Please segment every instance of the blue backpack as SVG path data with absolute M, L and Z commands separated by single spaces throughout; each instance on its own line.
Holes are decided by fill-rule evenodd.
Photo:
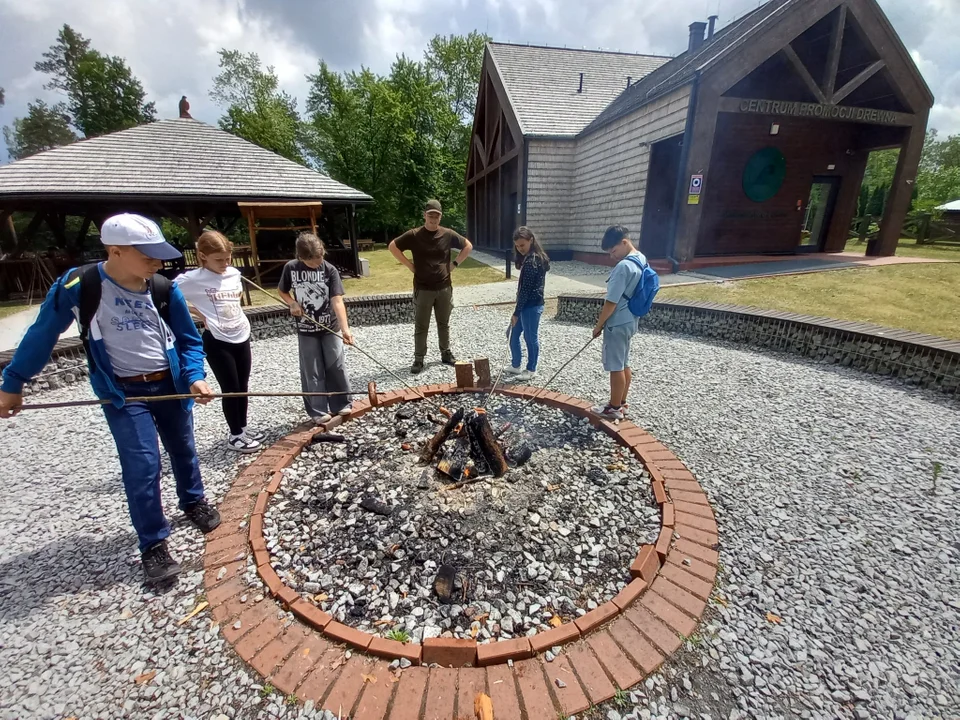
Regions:
M 641 269 L 641 276 L 633 295 L 628 298 L 628 307 L 632 314 L 638 318 L 645 316 L 649 311 L 660 288 L 658 273 L 648 264 L 643 262 L 635 255 L 630 255 L 627 259 L 634 261 Z

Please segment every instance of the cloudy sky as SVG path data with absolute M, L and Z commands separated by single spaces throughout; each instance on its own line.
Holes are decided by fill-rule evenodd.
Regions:
M 315 70 L 319 57 L 338 70 L 356 69 L 363 65 L 384 73 L 397 53 L 419 58 L 432 35 L 484 31 L 497 40 L 675 55 L 685 48 L 688 23 L 719 11 L 721 26 L 759 5 L 755 0 L 471 0 L 0 0 L 0 86 L 6 89 L 6 106 L 0 109 L 0 127 L 23 115 L 27 103 L 37 97 L 56 101 L 56 96 L 42 89 L 45 78 L 33 70 L 33 65 L 54 41 L 59 27 L 68 22 L 102 52 L 123 56 L 144 85 L 150 100 L 156 101 L 159 117 L 176 117 L 180 95 L 188 95 L 194 117 L 214 124 L 221 112 L 207 97 L 217 68 L 217 50 L 223 47 L 257 52 L 266 63 L 274 65 L 284 88 L 303 101 L 306 90 L 305 75 Z M 879 0 L 938 98 L 930 123 L 942 133 L 960 133 L 960 46 L 955 37 L 960 24 L 960 0 Z M 6 161 L 6 147 L 0 141 L 0 162 Z

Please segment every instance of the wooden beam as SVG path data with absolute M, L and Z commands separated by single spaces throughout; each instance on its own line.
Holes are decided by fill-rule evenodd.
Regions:
M 187 221 L 182 217 L 177 215 L 163 206 L 155 203 L 150 206 L 162 217 L 170 220 L 187 232 L 190 232 L 190 227 Z
M 781 50 L 809 90 L 819 103 L 826 104 L 827 100 L 823 92 L 811 75 L 806 67 L 793 48 L 791 44 L 788 44 Z
M 520 152 L 520 148 L 515 148 L 515 149 L 506 154 L 472 178 L 467 182 L 468 186 L 474 184 L 479 180 L 493 172 L 506 163 L 519 156 Z
M 925 138 L 929 110 L 917 115 L 917 121 L 905 141 L 899 155 L 896 169 L 881 222 L 878 240 L 872 254 L 878 256 L 893 256 L 897 248 L 908 209 L 916 179 Z
M 832 100 L 835 88 L 846 22 L 847 6 L 842 4 L 838 10 L 838 16 L 832 32 L 830 50 L 828 56 L 823 85 L 824 93 L 828 99 Z
M 357 277 L 361 277 L 361 267 L 359 255 L 358 239 L 358 235 L 356 223 L 356 214 L 355 205 L 351 204 L 347 209 L 348 219 L 348 225 L 349 237 L 352 249 L 352 255 L 354 263 L 354 270 Z
M 253 208 L 247 208 L 247 218 L 252 260 L 254 267 L 254 273 L 257 284 L 262 286 L 256 240 L 256 235 L 257 229 L 256 224 L 256 220 Z
M 839 103 L 886 66 L 885 61 L 879 60 L 870 65 L 866 68 L 834 94 L 833 103 Z
M 16 254 L 18 247 L 18 240 L 15 226 L 12 217 L 13 211 L 8 210 L 0 211 L 0 249 L 11 254 Z
M 479 152 L 479 157 L 482 167 L 481 169 L 486 168 L 487 164 L 487 156 L 485 148 L 483 142 L 479 136 L 475 134 L 473 137 L 474 143 L 477 148 Z
M 722 97 L 719 102 L 719 112 L 739 114 L 755 114 L 846 122 L 856 122 L 870 125 L 889 126 L 905 126 L 912 127 L 918 117 L 912 114 L 842 105 L 808 103 L 732 97 Z
M 81 227 L 77 235 L 76 241 L 76 245 L 78 248 L 82 248 L 85 239 L 91 223 L 91 220 L 89 216 L 85 216 L 82 222 Z

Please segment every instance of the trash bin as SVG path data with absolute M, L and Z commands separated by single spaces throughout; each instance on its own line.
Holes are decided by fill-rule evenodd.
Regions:
M 360 258 L 361 277 L 369 277 L 370 273 L 369 260 L 365 258 Z

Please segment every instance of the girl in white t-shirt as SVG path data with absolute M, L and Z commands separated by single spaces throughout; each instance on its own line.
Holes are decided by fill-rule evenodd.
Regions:
M 242 282 L 239 270 L 231 265 L 233 245 L 222 233 L 207 230 L 199 238 L 196 245 L 198 261 L 202 266 L 176 277 L 175 281 L 191 307 L 204 320 L 206 327 L 202 337 L 206 358 L 223 392 L 247 392 L 252 360 L 250 342 L 250 324 L 241 306 Z M 259 451 L 264 435 L 247 427 L 248 398 L 224 398 L 221 403 L 229 427 L 228 448 L 244 454 Z

